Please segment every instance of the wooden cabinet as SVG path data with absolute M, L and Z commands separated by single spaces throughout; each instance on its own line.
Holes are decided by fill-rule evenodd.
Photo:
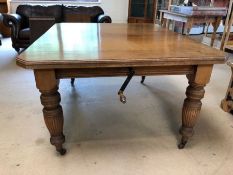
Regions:
M 128 18 L 128 23 L 152 23 L 154 22 L 155 12 L 156 4 L 156 0 L 129 0 Z
M 7 13 L 8 9 L 7 8 L 7 0 L 0 0 L 0 12 L 3 13 Z
M 0 32 L 3 36 L 8 37 L 10 36 L 10 29 L 8 27 L 4 26 L 2 22 L 1 21 L 0 19 Z M 0 13 L 7 13 L 8 12 L 7 1 L 8 0 L 0 0 Z
M 227 17 L 225 22 L 224 25 L 225 26 L 224 29 L 222 36 L 220 48 L 220 50 L 224 50 L 228 52 L 233 52 L 233 43 L 231 35 L 232 31 L 233 19 L 233 0 L 230 0 L 229 4 Z M 231 65 L 232 67 L 232 64 Z

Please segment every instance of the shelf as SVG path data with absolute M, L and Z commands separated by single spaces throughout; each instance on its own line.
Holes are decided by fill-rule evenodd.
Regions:
M 131 23 L 153 23 L 154 21 L 155 11 L 155 7 L 157 0 L 141 0 L 140 2 L 137 0 L 129 0 L 129 5 L 128 18 L 128 22 Z
M 0 0 L 1 5 L 3 3 L 7 3 L 7 0 Z

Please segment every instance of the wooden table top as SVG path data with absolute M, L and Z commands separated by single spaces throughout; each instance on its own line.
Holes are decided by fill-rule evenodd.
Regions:
M 153 24 L 114 24 L 74 23 L 62 23 L 60 24 L 56 24 L 47 32 L 22 53 L 17 58 L 17 64 L 22 67 L 32 69 L 63 68 L 77 68 L 100 67 L 123 67 L 152 66 L 175 65 L 191 65 L 224 63 L 225 59 L 224 52 L 214 49 L 193 40 L 183 35 L 172 32 Z

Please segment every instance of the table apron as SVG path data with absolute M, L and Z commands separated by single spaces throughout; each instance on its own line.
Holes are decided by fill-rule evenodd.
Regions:
M 195 72 L 197 66 L 188 65 L 184 65 L 182 66 L 166 66 L 146 67 L 123 67 L 103 68 L 92 68 L 62 69 L 55 69 L 56 78 L 59 79 L 65 78 L 86 77 L 109 77 L 120 76 L 124 76 L 128 75 L 129 71 L 132 70 L 134 71 L 136 76 L 141 76 L 146 75 L 144 76 L 155 75 L 182 75 L 191 74 Z

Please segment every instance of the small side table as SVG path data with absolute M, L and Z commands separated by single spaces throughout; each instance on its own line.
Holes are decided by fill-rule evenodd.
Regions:
M 167 27 L 165 28 L 169 28 L 169 23 L 172 19 L 172 21 L 177 21 L 182 22 L 182 33 L 183 35 L 185 30 L 187 35 L 188 35 L 193 25 L 195 24 L 212 23 L 213 27 L 213 33 L 212 33 L 210 46 L 213 47 L 214 41 L 216 37 L 216 32 L 220 24 L 223 15 L 217 15 L 212 14 L 210 15 L 206 14 L 194 15 L 190 15 L 179 13 L 172 12 L 167 10 L 160 10 L 161 16 L 161 25 Z

